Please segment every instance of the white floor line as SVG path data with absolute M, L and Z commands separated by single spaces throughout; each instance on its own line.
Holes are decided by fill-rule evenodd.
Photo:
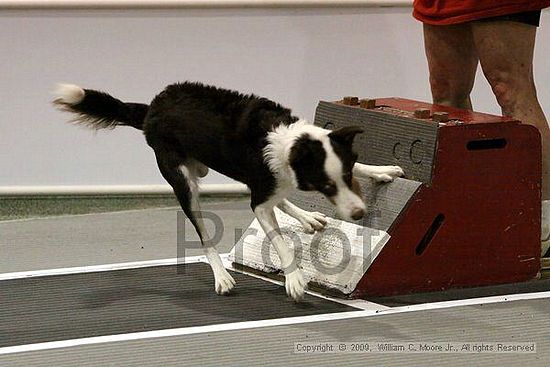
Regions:
M 125 214 L 139 212 L 148 210 L 151 211 L 158 211 L 170 209 L 172 210 L 175 209 L 181 210 L 181 207 L 177 206 L 167 206 L 169 207 L 153 208 L 131 209 L 116 211 L 98 212 L 94 213 L 72 214 L 54 215 L 37 217 L 33 217 L 16 219 L 4 220 L 0 220 L 0 225 L 5 224 L 17 222 L 24 222 L 40 220 L 64 219 L 69 218 L 76 217 L 74 218 L 83 217 L 97 215 L 110 215 Z
M 359 317 L 372 313 L 372 311 L 352 311 L 340 313 L 308 316 L 283 318 L 268 320 L 251 321 L 201 326 L 171 329 L 142 332 L 86 338 L 31 344 L 9 347 L 0 348 L 0 355 L 61 348 L 103 343 L 169 337 L 226 331 L 260 328 L 261 327 L 292 325 L 302 323 L 325 321 Z
M 550 291 L 507 295 L 476 298 L 442 302 L 428 303 L 417 305 L 397 307 L 392 308 L 362 300 L 346 300 L 325 296 L 315 292 L 307 291 L 311 295 L 358 308 L 367 311 L 373 311 L 378 313 L 384 311 L 399 312 L 434 309 L 452 307 L 521 300 L 544 298 L 550 298 Z M 178 264 L 178 260 L 182 263 L 188 263 L 207 262 L 206 256 L 198 256 L 186 257 L 182 259 L 175 258 L 119 263 L 97 265 L 78 267 L 59 268 L 7 273 L 0 274 L 0 281 L 36 277 L 111 271 L 138 268 L 172 265 Z M 260 279 L 283 286 L 283 283 L 269 278 L 233 269 L 231 263 L 228 259 L 229 253 L 220 254 L 226 268 Z
M 366 317 L 370 317 L 425 310 L 429 309 L 433 310 L 452 307 L 458 305 L 474 305 L 537 299 L 550 298 L 550 292 L 541 292 L 528 294 L 481 298 L 463 301 L 442 302 L 433 304 L 402 307 L 379 311 L 366 310 L 305 316 L 253 321 L 220 324 L 150 331 L 76 339 L 30 344 L 0 348 L 0 355 L 37 351 L 106 343 L 180 336 L 219 332 L 245 330 L 275 326 L 302 325 L 317 322 L 322 322 L 353 319 Z
M 0 281 L 5 280 L 9 280 L 25 278 L 48 276 L 75 274 L 81 273 L 102 272 L 138 268 L 161 266 L 170 265 L 175 265 L 179 263 L 187 263 L 206 262 L 207 260 L 203 255 L 199 256 L 186 257 L 183 259 L 174 258 L 133 262 L 117 263 L 76 267 L 60 268 L 6 273 L 0 274 Z
M 440 309 L 464 306 L 470 306 L 491 304 L 498 303 L 505 303 L 514 301 L 531 300 L 550 298 L 550 291 L 545 291 L 541 292 L 525 293 L 483 297 L 482 297 L 449 301 L 445 301 L 419 304 L 417 305 L 394 307 L 384 311 L 381 313 L 388 314 L 415 311 L 433 310 Z
M 544 292 L 506 295 L 416 305 L 390 308 L 360 300 L 353 300 L 349 302 L 328 297 L 312 292 L 308 292 L 315 296 L 361 308 L 361 310 L 346 312 L 284 318 L 221 324 L 142 332 L 58 341 L 31 344 L 0 348 L 0 355 L 62 348 L 104 343 L 196 334 L 249 329 L 274 326 L 296 325 L 317 322 L 342 320 L 380 315 L 387 315 L 408 312 L 431 310 L 456 307 L 509 302 L 514 301 L 550 298 L 550 291 Z M 35 271 L 0 274 L 0 280 L 18 279 L 32 277 L 107 271 L 177 264 L 177 258 L 166 259 L 91 266 L 41 270 Z M 185 263 L 207 262 L 204 256 L 185 257 Z M 226 266 L 230 267 L 227 254 L 223 254 L 222 258 Z M 283 283 L 268 279 L 264 279 L 280 285 Z M 263 279 L 264 277 L 254 276 Z

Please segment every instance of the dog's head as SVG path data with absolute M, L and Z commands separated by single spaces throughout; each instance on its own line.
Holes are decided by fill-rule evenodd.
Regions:
M 329 199 L 335 206 L 339 216 L 348 220 L 359 220 L 365 215 L 365 205 L 361 197 L 359 185 L 353 177 L 352 170 L 358 156 L 352 149 L 354 137 L 363 131 L 360 127 L 350 126 L 331 131 L 320 129 L 310 133 L 304 133 L 297 138 L 291 148 L 289 156 L 289 163 L 295 174 L 298 189 L 308 191 L 319 191 Z

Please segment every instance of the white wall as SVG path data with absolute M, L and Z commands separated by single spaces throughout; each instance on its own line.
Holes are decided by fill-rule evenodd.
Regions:
M 152 153 L 137 130 L 126 128 L 96 133 L 65 124 L 67 116 L 54 110 L 50 104 L 50 92 L 56 82 L 71 82 L 90 88 L 103 89 L 126 101 L 147 102 L 168 83 L 184 80 L 197 80 L 267 96 L 293 108 L 298 115 L 312 119 L 317 100 L 335 100 L 346 94 L 368 97 L 397 96 L 423 100 L 430 100 L 420 24 L 410 16 L 411 8 L 342 9 L 164 10 L 0 11 L 0 185 L 148 184 L 164 183 L 157 170 Z M 550 29 L 546 23 L 550 17 L 545 11 L 536 50 L 536 69 L 540 100 L 547 111 L 550 100 L 550 75 L 544 62 L 550 57 Z M 497 113 L 498 109 L 484 79 L 479 76 L 473 98 L 477 110 Z M 205 183 L 229 182 L 218 175 L 209 175 Z

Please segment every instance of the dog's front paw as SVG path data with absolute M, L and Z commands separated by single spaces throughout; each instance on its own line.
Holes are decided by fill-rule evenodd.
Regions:
M 391 182 L 397 177 L 402 177 L 404 176 L 404 172 L 402 168 L 398 166 L 382 166 L 380 171 L 372 175 L 372 177 L 375 181 L 380 182 Z
M 222 295 L 227 295 L 232 290 L 236 283 L 232 276 L 226 271 L 225 272 L 215 275 L 215 290 L 217 294 Z
M 285 276 L 285 286 L 287 295 L 294 299 L 297 302 L 301 301 L 304 296 L 307 284 L 302 272 L 300 269 L 297 269 L 292 272 L 286 275 Z
M 305 211 L 300 215 L 295 218 L 301 223 L 301 224 L 305 232 L 311 234 L 315 232 L 315 231 L 319 231 L 323 230 L 327 223 L 327 216 L 319 212 L 309 212 Z

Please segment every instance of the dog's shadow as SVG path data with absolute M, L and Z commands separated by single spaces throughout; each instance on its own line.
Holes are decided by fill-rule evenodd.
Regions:
M 147 287 L 123 287 L 105 290 L 91 290 L 80 296 L 81 308 L 91 310 L 112 307 L 137 302 L 144 299 L 154 299 L 158 305 L 158 300 L 164 300 L 180 308 L 196 313 L 218 315 L 228 318 L 227 308 L 236 308 L 241 320 L 242 315 L 252 311 L 269 313 L 284 305 L 300 312 L 306 312 L 319 308 L 307 297 L 300 302 L 295 302 L 286 295 L 284 287 L 246 284 L 241 286 L 237 285 L 228 295 L 217 295 L 210 284 L 205 283 L 203 287 L 193 287 L 189 289 L 181 289 L 175 290 Z M 263 303 L 259 300 L 271 300 Z M 142 302 L 146 308 L 147 302 Z

